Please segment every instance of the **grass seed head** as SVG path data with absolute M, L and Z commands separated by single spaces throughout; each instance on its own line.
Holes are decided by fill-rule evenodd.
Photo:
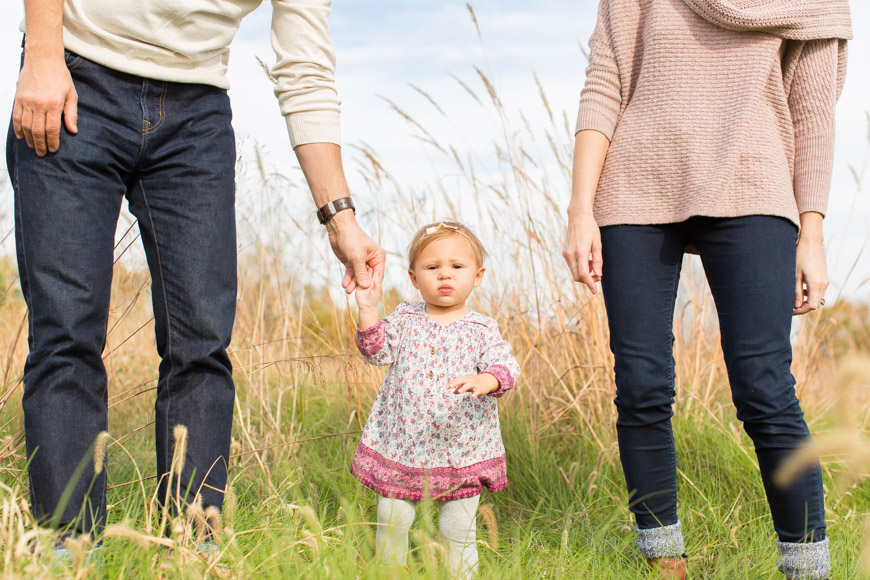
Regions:
M 479 505 L 478 513 L 483 519 L 486 525 L 488 536 L 488 540 L 493 550 L 498 550 L 498 527 L 492 504 Z
M 180 477 L 185 466 L 188 431 L 184 425 L 179 425 L 174 426 L 173 435 L 175 442 L 171 465 L 171 471 L 176 477 Z
M 101 474 L 105 465 L 108 444 L 111 437 L 107 431 L 102 431 L 97 436 L 95 442 L 94 454 L 93 458 L 94 464 L 94 474 L 97 475 Z

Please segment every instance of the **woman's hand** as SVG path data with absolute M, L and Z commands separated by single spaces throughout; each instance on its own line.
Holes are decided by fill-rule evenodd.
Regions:
M 597 288 L 596 283 L 601 280 L 603 260 L 602 256 L 600 230 L 591 213 L 584 213 L 570 216 L 565 243 L 562 254 L 568 266 L 575 281 L 585 284 L 593 294 L 597 294 Z
M 826 266 L 822 229 L 822 215 L 815 212 L 807 212 L 800 215 L 801 223 L 801 231 L 796 252 L 796 275 L 795 298 L 793 315 L 801 315 L 819 308 L 824 304 L 824 294 L 829 284 Z
M 569 219 L 566 239 L 563 249 L 563 256 L 570 270 L 573 279 L 586 285 L 593 294 L 597 294 L 597 283 L 602 278 L 602 259 L 600 231 L 592 212 L 595 195 L 609 146 L 609 139 L 601 132 L 592 129 L 579 131 L 576 135 L 573 162 L 572 187 L 571 200 L 567 209 Z
M 448 382 L 448 388 L 453 390 L 454 394 L 461 394 L 467 392 L 472 392 L 472 398 L 476 398 L 482 395 L 487 395 L 499 389 L 499 381 L 494 375 L 487 373 L 482 373 L 477 375 L 468 375 L 455 378 Z

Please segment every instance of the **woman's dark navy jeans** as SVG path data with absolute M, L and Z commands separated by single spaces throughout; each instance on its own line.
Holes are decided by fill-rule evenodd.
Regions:
M 796 229 L 791 222 L 777 217 L 749 216 L 736 218 L 693 218 L 681 223 L 660 225 L 623 225 L 602 227 L 603 270 L 602 287 L 610 326 L 611 347 L 615 360 L 617 427 L 621 460 L 638 528 L 648 529 L 677 523 L 676 461 L 671 422 L 674 398 L 673 317 L 684 247 L 691 242 L 698 249 L 718 313 L 722 346 L 737 416 L 753 441 L 776 532 L 782 542 L 822 541 L 825 534 L 823 492 L 820 468 L 816 465 L 785 490 L 772 485 L 772 475 L 784 459 L 810 437 L 795 391 L 790 367 L 792 359 L 790 336 L 795 283 Z
M 160 499 L 181 506 L 199 492 L 205 506 L 222 504 L 234 404 L 234 389 L 228 352 L 234 318 L 236 293 L 236 248 L 234 202 L 235 141 L 227 92 L 211 86 L 157 81 L 117 72 L 68 52 L 65 57 L 78 93 L 78 135 L 62 132 L 59 150 L 41 159 L 9 130 L 6 159 L 14 187 L 16 248 L 22 289 L 29 311 L 29 351 L 24 372 L 23 406 L 32 506 L 37 519 L 97 533 L 105 521 L 106 471 L 96 476 L 89 450 L 99 432 L 107 429 L 107 375 L 102 358 L 107 336 L 116 224 L 124 197 L 137 220 L 150 271 L 157 349 L 161 359 L 154 416 Z M 174 447 L 173 427 L 183 425 L 189 430 L 186 459 L 179 486 L 166 484 Z M 60 500 L 69 481 L 74 487 L 65 507 Z M 140 382 L 147 383 L 152 375 L 146 372 Z M 74 478 L 80 462 L 85 470 Z

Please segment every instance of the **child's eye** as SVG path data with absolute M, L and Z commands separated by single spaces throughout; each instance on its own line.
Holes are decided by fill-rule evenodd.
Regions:
M 426 270 L 433 270 L 437 269 L 437 267 L 433 265 L 427 266 Z
M 455 269 L 460 269 L 464 267 L 462 264 L 454 264 L 453 267 Z

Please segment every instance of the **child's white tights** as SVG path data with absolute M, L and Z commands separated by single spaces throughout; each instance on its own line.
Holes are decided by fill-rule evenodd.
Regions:
M 448 546 L 448 566 L 452 577 L 470 579 L 476 575 L 478 560 L 476 541 L 476 513 L 479 502 L 479 495 L 470 498 L 437 502 L 440 534 Z M 381 496 L 378 505 L 378 523 L 376 535 L 376 546 L 378 555 L 384 562 L 396 564 L 406 564 L 409 544 L 408 535 L 416 514 L 416 501 L 388 498 Z

